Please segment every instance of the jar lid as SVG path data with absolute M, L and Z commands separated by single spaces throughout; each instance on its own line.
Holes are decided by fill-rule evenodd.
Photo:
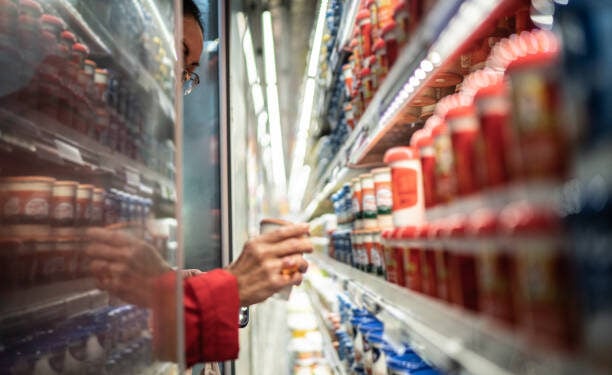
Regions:
M 376 168 L 371 170 L 371 172 L 373 175 L 380 174 L 389 174 L 391 171 L 392 170 L 388 167 L 379 167 L 381 168 Z
M 81 43 L 76 43 L 72 45 L 72 50 L 78 52 L 88 55 L 90 51 L 89 52 L 89 48 L 85 45 Z
M 431 130 L 427 128 L 422 128 L 421 131 L 420 135 L 416 141 L 416 146 L 420 148 L 430 146 L 434 143 L 433 142 L 432 131 Z
M 350 70 L 352 68 L 350 64 L 346 63 L 348 64 L 344 64 L 342 67 L 343 71 Z
M 499 83 L 482 87 L 478 89 L 475 95 L 475 100 L 479 100 L 486 97 L 507 95 L 507 87 L 505 82 L 499 82 Z
M 448 133 L 448 128 L 445 122 L 439 122 L 431 128 L 431 134 L 433 138 L 437 137 L 443 134 Z
M 40 22 L 52 25 L 62 29 L 66 29 L 66 25 L 65 23 L 61 18 L 48 14 L 43 14 L 40 18 Z
M 95 68 L 95 74 L 98 75 L 108 75 L 108 70 L 106 69 L 101 68 L 97 68 L 96 70 Z
M 395 31 L 396 25 L 395 21 L 389 21 L 382 29 L 382 33 L 383 37 Z
M 80 184 L 78 187 L 78 189 L 92 189 L 92 191 L 95 187 L 93 185 L 89 184 Z
M 412 147 L 401 146 L 403 147 L 394 147 L 386 151 L 384 158 L 384 163 L 392 163 L 400 161 L 419 159 L 419 151 Z
M 475 106 L 471 105 L 467 105 L 469 106 L 462 106 L 454 107 L 449 109 L 445 116 L 446 121 L 453 119 L 465 117 L 472 117 L 476 116 L 476 110 Z
M 370 22 L 370 14 L 369 10 L 365 9 L 362 9 L 362 10 L 358 12 L 357 18 L 357 22 L 366 21 Z
M 0 183 L 3 182 L 33 182 L 54 183 L 55 179 L 50 177 L 42 176 L 15 176 L 13 177 L 6 177 L 0 178 Z
M 559 217 L 552 211 L 548 208 L 541 207 L 537 207 L 527 202 L 518 202 L 509 205 L 502 210 L 499 220 L 502 231 L 507 234 L 518 233 L 530 234 L 555 233 L 560 229 L 560 224 Z
M 373 51 L 376 52 L 384 49 L 386 45 L 384 40 L 382 38 L 378 37 L 375 41 L 373 45 Z
M 38 13 L 38 15 L 42 14 L 43 10 L 42 6 L 37 1 L 31 0 L 20 0 L 19 5 L 22 9 L 22 13 L 23 12 L 23 8 L 29 8 L 29 10 Z
M 540 52 L 519 57 L 508 65 L 507 70 L 510 74 L 513 70 L 514 71 L 531 67 L 538 66 L 546 66 L 550 65 L 555 62 L 558 56 L 558 51 L 547 51 L 545 52 Z
M 77 41 L 75 36 L 74 33 L 71 32 L 67 30 L 65 30 L 61 33 L 61 37 L 62 39 L 72 43 L 76 43 L 76 41 Z
M 409 238 L 411 239 L 416 238 L 417 232 L 417 227 L 413 226 L 402 227 L 400 237 L 403 239 Z
M 84 61 L 84 64 L 92 67 L 95 69 L 97 66 L 96 62 L 95 62 L 92 60 L 88 59 Z
M 63 180 L 59 181 L 55 181 L 54 184 L 56 186 L 78 186 L 79 183 L 75 181 L 66 180 Z
M 472 235 L 491 235 L 496 233 L 498 224 L 497 216 L 496 216 L 494 211 L 490 209 L 479 209 L 470 215 L 468 226 L 468 232 Z
M 370 173 L 363 173 L 365 174 L 360 174 L 359 177 L 361 179 L 372 179 L 373 177 L 374 176 Z

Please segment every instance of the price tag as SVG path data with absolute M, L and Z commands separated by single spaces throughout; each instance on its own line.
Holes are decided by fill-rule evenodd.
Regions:
M 75 163 L 80 165 L 84 164 L 81 154 L 78 148 L 56 139 L 55 142 L 58 153 L 61 158 Z
M 140 178 L 139 173 L 138 173 L 134 171 L 126 170 L 126 178 L 127 184 L 131 186 L 140 187 Z

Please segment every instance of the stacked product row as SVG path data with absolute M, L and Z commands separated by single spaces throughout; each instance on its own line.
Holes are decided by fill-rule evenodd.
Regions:
M 399 344 L 391 344 L 386 336 L 384 324 L 367 310 L 360 308 L 349 300 L 344 294 L 338 294 L 339 308 L 339 323 L 335 331 L 338 342 L 338 353 L 345 367 L 350 370 L 351 374 L 360 375 L 364 374 L 383 375 L 403 374 L 430 375 L 440 374 L 440 372 L 434 369 L 413 351 L 409 345 L 403 343 Z
M 3 83 L 1 92 L 3 107 L 42 126 L 50 118 L 85 135 L 111 150 L 143 163 L 167 177 L 172 179 L 173 146 L 159 136 L 164 134 L 158 129 L 166 126 L 168 119 L 160 122 L 161 112 L 149 110 L 158 106 L 156 97 L 143 93 L 134 80 L 112 69 L 102 68 L 104 61 L 98 63 L 88 58 L 90 50 L 75 33 L 70 30 L 63 19 L 51 13 L 45 13 L 45 8 L 33 0 L 23 0 L 19 2 L 9 2 L 9 6 L 2 10 L 4 17 L 14 17 L 4 22 L 0 22 L 0 47 L 4 57 L 0 63 L 7 81 Z
M 3 344 L 0 350 L 0 364 L 4 374 L 108 374 L 133 373 L 141 371 L 152 361 L 151 342 L 148 332 L 148 324 L 149 314 L 146 310 L 130 305 L 118 307 L 107 307 L 72 317 L 59 323 L 36 327 L 31 327 L 31 331 L 12 336 L 3 336 Z
M 130 231 L 144 239 L 146 221 L 149 216 L 152 204 L 151 199 L 134 195 L 115 189 L 107 191 L 89 184 L 81 184 L 76 181 L 63 181 L 48 177 L 33 176 L 0 178 L 0 222 L 2 226 L 0 241 L 2 263 L 1 284 L 2 290 L 11 290 L 41 284 L 84 277 L 88 275 L 88 263 L 83 251 L 86 244 L 85 234 L 86 228 L 102 226 Z M 156 237 L 152 240 L 163 255 L 166 251 L 165 239 Z
M 537 30 L 502 39 L 493 48 L 483 69 L 475 71 L 466 77 L 459 92 L 441 99 L 423 128 L 413 135 L 410 147 L 399 147 L 388 150 L 384 159 L 391 169 L 375 170 L 346 185 L 332 197 L 339 226 L 331 235 L 330 256 L 363 270 L 385 276 L 388 281 L 491 318 L 500 324 L 515 328 L 534 341 L 548 346 L 567 349 L 587 348 L 598 352 L 602 341 L 595 337 L 593 317 L 609 314 L 609 306 L 600 302 L 602 295 L 610 296 L 608 258 L 596 255 L 593 247 L 611 243 L 602 228 L 611 222 L 610 183 L 599 173 L 589 181 L 568 180 L 579 157 L 574 151 L 585 146 L 574 131 L 574 125 L 564 119 L 558 38 L 550 32 Z M 593 236 L 588 249 L 583 243 L 587 232 Z M 388 207 L 392 207 L 392 224 L 388 220 Z M 581 133 L 588 134 L 590 129 L 586 126 Z

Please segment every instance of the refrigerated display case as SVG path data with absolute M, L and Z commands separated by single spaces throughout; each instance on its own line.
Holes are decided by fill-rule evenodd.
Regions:
M 312 171 L 303 194 L 296 194 L 302 219 L 311 221 L 328 244 L 309 257 L 339 289 L 337 310 L 344 327 L 329 330 L 346 371 L 362 372 L 355 336 L 347 332 L 365 316 L 384 325 L 384 343 L 411 352 L 439 371 L 450 373 L 492 374 L 607 373 L 612 368 L 601 349 L 610 347 L 610 307 L 599 297 L 611 295 L 610 257 L 597 250 L 609 247 L 610 205 L 612 181 L 608 166 L 612 161 L 607 93 L 609 49 L 600 42 L 606 33 L 600 22 L 611 10 L 609 2 L 470 0 L 446 1 L 331 1 L 325 2 L 326 34 L 315 76 L 305 77 L 316 81 L 311 112 L 301 138 L 306 151 L 295 155 L 294 166 Z M 309 288 L 316 306 L 330 287 Z
M 176 186 L 175 133 L 180 127 L 181 96 L 177 96 L 176 23 L 182 20 L 174 15 L 180 4 L 173 1 L 142 0 L 125 2 L 107 2 L 80 0 L 13 0 L 3 2 L 0 8 L 0 254 L 2 266 L 0 300 L 0 352 L 2 373 L 17 374 L 99 374 L 136 373 L 171 374 L 179 367 L 161 360 L 181 358 L 182 344 L 178 334 L 183 327 L 175 322 L 155 322 L 148 308 L 125 303 L 118 297 L 96 288 L 99 282 L 91 275 L 86 252 L 89 228 L 101 227 L 148 242 L 170 266 L 181 267 L 182 256 L 176 233 L 178 206 Z M 181 306 L 178 282 L 166 291 L 151 297 L 147 305 L 162 304 Z

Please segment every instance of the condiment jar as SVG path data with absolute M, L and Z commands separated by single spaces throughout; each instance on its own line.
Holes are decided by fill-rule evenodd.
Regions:
M 76 218 L 75 222 L 77 226 L 89 226 L 91 223 L 91 209 L 93 193 L 94 186 L 87 184 L 81 184 L 77 186 L 76 205 Z
M 410 17 L 407 5 L 405 0 L 396 1 L 393 11 L 393 19 L 396 25 L 399 44 L 403 45 L 407 42 L 410 31 Z
M 381 232 L 377 231 L 372 233 L 373 237 L 372 259 L 373 269 L 373 273 L 379 276 L 385 277 L 385 265 L 384 260 L 383 245 L 381 236 Z
M 364 229 L 374 229 L 378 227 L 377 212 L 376 198 L 376 194 L 373 175 L 369 173 L 367 173 L 359 176 L 361 182 L 362 196 L 362 200 L 363 222 Z
M 450 282 L 448 273 L 450 262 L 450 255 L 445 245 L 445 240 L 443 235 L 446 231 L 447 227 L 446 223 L 442 221 L 438 221 L 431 224 L 428 231 L 428 243 L 435 256 L 436 282 L 437 297 L 442 300 L 450 302 Z
M 361 50 L 361 56 L 366 57 L 372 55 L 372 24 L 370 20 L 370 13 L 367 9 L 363 9 L 357 13 L 357 24 L 359 28 L 359 43 Z
M 0 201 L 1 205 L 0 220 L 5 234 L 10 236 L 28 232 L 35 229 L 48 232 L 50 221 L 50 212 L 52 197 L 53 186 L 55 179 L 47 177 L 31 176 L 26 176 L 22 177 L 6 177 L 0 179 Z
M 401 227 L 411 225 L 421 225 L 424 220 L 424 206 L 423 183 L 421 167 L 418 151 L 410 147 L 397 147 L 389 149 L 385 154 L 384 161 L 391 167 L 393 199 L 393 222 L 396 227 Z
M 518 324 L 525 329 L 530 339 L 536 342 L 556 347 L 570 348 L 577 345 L 576 306 L 568 256 L 564 245 L 565 239 L 561 230 L 559 219 L 549 207 L 539 207 L 527 202 L 518 202 L 505 207 L 500 215 L 500 226 L 505 239 L 502 244 L 508 247 L 506 251 L 516 256 L 516 284 L 511 288 L 515 293 L 514 300 L 517 306 Z
M 352 209 L 354 220 L 354 229 L 363 229 L 363 224 L 362 217 L 363 219 L 362 201 L 362 197 L 361 178 L 355 178 L 351 180 L 352 184 Z
M 382 229 L 392 228 L 393 226 L 392 212 L 393 204 L 393 199 L 391 175 L 391 170 L 387 167 L 382 168 L 377 168 L 372 170 L 371 172 L 374 177 L 375 193 L 376 199 L 377 213 L 378 227 Z
M 506 70 L 510 80 L 513 115 L 513 131 L 518 141 L 518 150 L 510 150 L 510 152 L 519 152 L 521 157 L 520 165 L 516 167 L 517 172 L 526 178 L 530 179 L 563 178 L 566 173 L 569 154 L 561 127 L 561 120 L 558 115 L 559 111 L 559 76 L 557 68 L 558 49 L 554 48 L 549 51 L 530 54 L 522 57 L 511 63 Z
M 375 70 L 377 85 L 379 88 L 380 86 L 388 74 L 389 66 L 386 47 L 385 41 L 381 37 L 374 40 L 373 51 L 376 57 Z
M 432 135 L 434 145 L 436 166 L 435 171 L 436 203 L 444 203 L 448 202 L 456 196 L 456 180 L 452 144 L 447 125 L 440 119 L 436 116 L 429 119 L 427 123 Z
M 476 268 L 476 255 L 473 248 L 466 238 L 467 220 L 464 216 L 460 216 L 451 219 L 444 234 L 446 235 L 446 247 L 450 254 L 449 269 L 450 301 L 455 304 L 470 310 L 477 311 L 479 310 L 478 300 L 479 302 L 478 282 Z
M 509 167 L 511 162 L 508 160 L 510 141 L 510 131 L 509 127 L 510 115 L 510 105 L 505 82 L 499 82 L 499 83 L 484 87 L 478 90 L 475 96 L 475 103 L 478 109 L 479 120 L 483 143 L 483 158 L 486 166 L 484 169 L 486 173 L 486 177 L 484 181 L 484 185 L 489 187 L 502 185 L 508 182 L 510 178 Z
M 413 226 L 409 226 L 402 229 L 402 231 L 400 235 L 404 244 L 404 267 L 406 286 L 413 291 L 422 292 L 422 278 L 421 255 L 421 250 L 419 241 L 417 241 L 417 227 Z
M 100 188 L 94 188 L 92 197 L 91 210 L 91 225 L 96 226 L 102 226 L 104 222 L 104 213 L 105 197 L 105 193 L 104 189 Z
M 429 128 L 423 128 L 423 129 L 416 131 L 411 138 L 411 146 L 419 150 L 423 180 L 424 202 L 425 208 L 433 207 L 436 203 L 435 168 L 436 164 L 435 157 L 435 150 L 433 146 L 433 139 Z
M 394 65 L 397 59 L 399 51 L 399 47 L 396 34 L 396 25 L 394 21 L 390 22 L 382 28 L 382 37 L 385 42 L 388 64 L 389 70 Z
M 433 297 L 437 297 L 437 270 L 436 265 L 435 252 L 429 241 L 429 225 L 426 224 L 417 229 L 416 237 L 421 245 L 421 257 L 420 261 L 421 267 L 421 289 L 423 293 Z
M 51 204 L 50 210 L 51 214 L 51 224 L 55 226 L 73 226 L 75 221 L 76 199 L 76 195 L 78 184 L 76 181 L 55 181 L 53 185 Z
M 400 229 L 398 227 L 392 231 L 391 230 L 383 231 L 383 243 L 384 249 L 383 249 L 385 260 L 385 272 L 387 281 L 401 286 L 405 286 L 404 262 L 403 259 L 403 250 L 400 243 Z
M 460 196 L 468 195 L 477 192 L 481 185 L 481 178 L 478 171 L 483 169 L 480 165 L 477 150 L 477 144 L 479 140 L 479 124 L 476 115 L 476 108 L 473 106 L 459 106 L 449 110 L 446 115 L 445 120 L 451 132 L 455 171 L 457 184 L 457 191 Z
M 499 237 L 497 232 L 498 222 L 496 213 L 490 209 L 480 209 L 470 215 L 468 230 L 468 234 L 472 239 L 477 256 L 479 302 L 480 310 L 485 314 L 507 323 L 514 323 L 515 316 L 511 281 L 515 274 L 515 261 L 513 255 L 500 245 Z

